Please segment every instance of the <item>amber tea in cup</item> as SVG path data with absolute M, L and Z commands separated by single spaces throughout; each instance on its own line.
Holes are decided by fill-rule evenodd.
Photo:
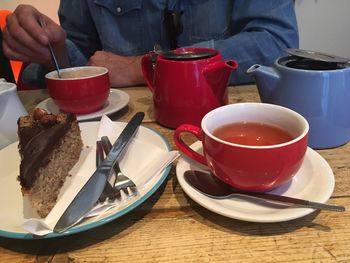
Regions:
M 225 141 L 232 143 L 245 145 L 258 146 L 263 146 L 281 144 L 289 141 L 294 138 L 290 133 L 285 130 L 275 126 L 270 125 L 265 123 L 249 122 L 238 122 L 234 123 L 226 124 L 222 126 L 217 128 L 213 131 L 213 135 L 218 138 Z
M 65 79 L 84 78 L 90 77 L 102 74 L 106 72 L 106 69 L 101 67 L 78 67 L 76 68 L 71 68 L 68 70 L 61 70 L 60 74 L 60 78 Z M 59 78 L 58 76 L 54 76 L 54 77 Z

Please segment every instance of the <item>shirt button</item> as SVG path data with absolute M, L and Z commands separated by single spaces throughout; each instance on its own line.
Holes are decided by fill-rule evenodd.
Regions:
M 116 13 L 120 13 L 122 11 L 121 7 L 117 7 L 116 11 L 118 12 Z

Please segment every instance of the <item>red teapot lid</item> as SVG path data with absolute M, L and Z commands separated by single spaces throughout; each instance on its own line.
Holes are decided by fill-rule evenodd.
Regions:
M 180 61 L 187 60 L 195 60 L 207 58 L 215 56 L 218 52 L 214 50 L 197 50 L 193 49 L 195 50 L 173 50 L 165 52 L 162 54 L 164 59 L 173 60 L 182 60 Z

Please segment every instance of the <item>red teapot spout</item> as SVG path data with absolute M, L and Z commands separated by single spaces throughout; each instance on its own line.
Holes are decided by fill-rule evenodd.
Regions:
M 238 67 L 238 63 L 234 60 L 229 60 L 225 61 L 217 61 L 209 64 L 203 69 L 203 73 L 208 83 L 208 84 L 212 89 L 214 93 L 217 98 L 224 98 L 226 101 L 222 104 L 227 104 L 228 102 L 228 97 L 223 95 L 225 94 L 223 93 L 227 93 L 227 87 L 229 80 L 231 71 L 237 69 Z

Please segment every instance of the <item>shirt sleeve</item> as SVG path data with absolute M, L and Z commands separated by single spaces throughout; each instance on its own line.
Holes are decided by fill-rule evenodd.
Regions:
M 71 66 L 81 66 L 86 64 L 88 60 L 97 50 L 101 50 L 101 44 L 99 36 L 89 8 L 91 1 L 81 0 L 61 0 L 58 12 L 60 23 L 66 32 L 68 40 L 66 42 L 68 50 Z
M 253 0 L 249 1 L 245 0 L 235 0 L 232 5 L 232 32 L 231 36 L 225 39 L 217 40 L 210 40 L 193 45 L 195 46 L 210 47 L 220 50 L 224 59 L 233 59 L 237 61 L 239 65 L 237 71 L 232 73 L 230 84 L 237 84 L 249 82 L 253 82 L 253 77 L 246 75 L 246 70 L 254 64 L 271 65 L 279 57 L 283 55 L 286 48 L 298 48 L 299 42 L 297 24 L 294 8 L 293 0 Z

